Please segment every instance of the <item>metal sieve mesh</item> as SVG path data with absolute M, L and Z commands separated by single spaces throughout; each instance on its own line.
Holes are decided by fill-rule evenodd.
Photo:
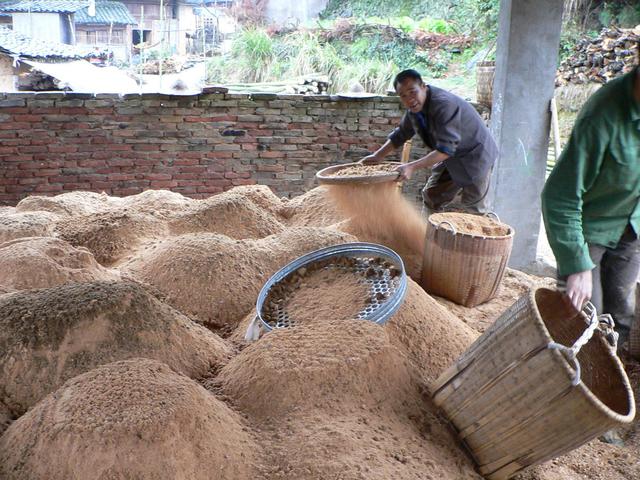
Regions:
M 302 268 L 322 270 L 350 271 L 368 285 L 368 295 L 366 299 L 366 307 L 356 314 L 356 318 L 383 323 L 397 310 L 404 297 L 407 282 L 403 262 L 396 253 L 381 245 L 358 242 L 330 247 L 308 254 L 290 263 L 274 275 L 265 285 L 260 293 L 256 306 L 258 316 L 267 330 L 296 326 L 296 321 L 286 309 L 287 301 L 283 296 L 273 296 L 273 292 L 281 292 L 278 287 L 286 282 Z

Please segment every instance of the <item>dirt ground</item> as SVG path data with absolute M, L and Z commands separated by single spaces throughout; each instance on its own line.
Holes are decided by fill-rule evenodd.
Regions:
M 424 221 L 402 203 L 403 222 L 394 221 L 391 209 L 370 192 L 366 215 L 377 212 L 380 229 L 370 229 L 346 203 L 350 197 L 320 186 L 295 199 L 281 200 L 265 186 L 239 187 L 205 200 L 192 200 L 167 191 L 150 191 L 123 199 L 81 191 L 50 197 L 28 197 L 13 208 L 0 208 L 0 479 L 135 479 L 184 478 L 326 480 L 377 479 L 454 480 L 482 478 L 431 397 L 434 382 L 516 300 L 538 286 L 553 287 L 554 280 L 507 269 L 495 298 L 471 309 L 428 294 L 420 286 L 421 252 L 425 226 L 412 223 Z M 384 325 L 344 317 L 342 312 L 358 309 L 359 286 L 323 281 L 300 286 L 299 298 L 313 299 L 318 308 L 304 312 L 305 321 L 293 328 L 278 328 L 249 343 L 243 337 L 255 316 L 256 299 L 262 286 L 278 269 L 311 250 L 353 241 L 377 242 L 399 250 L 408 274 L 406 295 L 397 312 Z M 640 429 L 636 420 L 619 428 L 612 444 L 598 439 L 514 477 L 519 480 L 640 479 Z M 640 364 L 622 355 L 636 397 L 640 392 Z M 399 230 L 407 233 L 402 242 L 393 237 Z M 393 189 L 394 202 L 403 202 Z

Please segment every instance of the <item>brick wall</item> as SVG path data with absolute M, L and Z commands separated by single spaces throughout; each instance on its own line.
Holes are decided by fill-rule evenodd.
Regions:
M 19 93 L 0 96 L 0 204 L 12 206 L 27 195 L 53 195 L 74 190 L 87 190 L 121 196 L 138 193 L 146 189 L 169 189 L 194 198 L 203 198 L 239 185 L 258 183 L 268 185 L 280 196 L 296 196 L 315 186 L 315 171 L 335 163 L 357 160 L 383 143 L 402 113 L 397 97 L 378 97 L 368 100 L 347 100 L 332 96 L 210 94 L 184 97 L 157 95 L 92 95 L 53 93 Z M 417 194 L 426 177 L 426 172 L 404 187 L 412 194 Z M 413 147 L 413 159 L 424 153 L 424 149 Z

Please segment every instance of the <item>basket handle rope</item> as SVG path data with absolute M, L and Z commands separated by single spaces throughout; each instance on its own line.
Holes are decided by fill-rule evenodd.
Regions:
M 583 308 L 583 312 L 588 316 L 588 325 L 582 334 L 570 348 L 566 346 L 552 341 L 548 345 L 549 349 L 561 351 L 574 366 L 575 373 L 572 382 L 572 386 L 577 386 L 581 381 L 581 368 L 577 356 L 582 347 L 588 343 L 597 329 L 601 329 L 614 352 L 617 347 L 618 334 L 613 330 L 614 326 L 614 322 L 610 314 L 597 315 L 596 307 L 590 302 L 586 302 Z
M 439 227 L 444 224 L 448 225 L 452 230 L 454 235 L 457 234 L 457 231 L 454 225 L 450 222 L 446 220 L 442 220 L 444 221 L 439 222 L 437 226 L 438 227 Z
M 490 218 L 491 216 L 495 217 L 496 221 L 501 222 L 499 217 L 498 214 L 492 211 L 491 211 L 484 213 L 483 216 L 488 217 Z

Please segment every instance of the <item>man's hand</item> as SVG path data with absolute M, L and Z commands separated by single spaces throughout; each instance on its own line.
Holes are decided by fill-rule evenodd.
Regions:
M 586 271 L 574 273 L 567 277 L 565 294 L 568 299 L 576 310 L 580 311 L 585 301 L 590 300 L 592 295 L 592 274 L 591 270 L 586 270 Z
M 398 181 L 402 181 L 411 179 L 412 175 L 413 175 L 415 168 L 412 164 L 403 164 L 396 167 L 396 169 L 399 173 Z

